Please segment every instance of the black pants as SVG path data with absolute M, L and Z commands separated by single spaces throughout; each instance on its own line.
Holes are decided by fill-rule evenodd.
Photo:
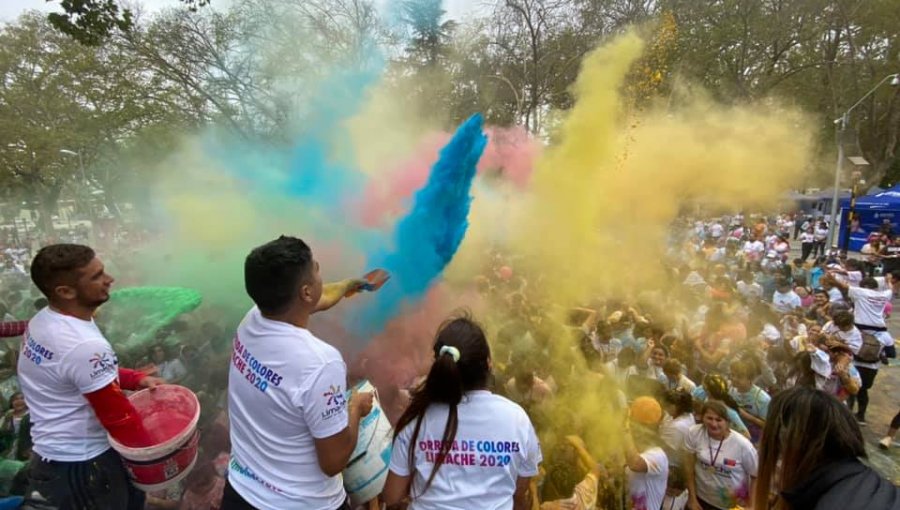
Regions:
M 889 428 L 895 430 L 900 429 L 900 411 L 898 411 L 898 412 L 892 420 Z
M 826 241 L 815 241 L 814 244 L 812 253 L 814 257 L 824 256 L 826 251 L 825 247 Z
M 32 454 L 29 470 L 30 491 L 36 490 L 60 510 L 140 510 L 144 508 L 145 494 L 132 485 L 121 459 L 112 448 L 90 460 L 79 462 L 60 462 L 43 460 L 36 454 Z
M 222 502 L 220 510 L 258 510 L 244 499 L 241 495 L 236 492 L 227 480 L 224 490 Z M 351 510 L 349 499 L 347 499 L 344 503 L 335 510 Z
M 804 263 L 807 260 L 812 252 L 814 247 L 814 243 L 801 243 L 801 258 Z
M 856 366 L 861 378 L 861 386 L 857 395 L 851 396 L 848 400 L 848 406 L 852 411 L 854 403 L 858 404 L 858 408 L 856 414 L 858 418 L 864 419 L 869 400 L 868 390 L 873 386 L 875 378 L 879 370 Z

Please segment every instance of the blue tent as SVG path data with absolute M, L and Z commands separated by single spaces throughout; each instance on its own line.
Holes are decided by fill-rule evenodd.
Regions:
M 875 193 L 857 197 L 856 202 L 856 206 L 857 210 L 886 208 L 889 209 L 900 209 L 900 184 L 888 189 L 879 191 Z M 839 203 L 841 208 L 849 208 L 850 197 L 840 199 Z
M 856 199 L 855 210 L 859 219 L 858 226 L 855 221 L 851 228 L 849 250 L 854 251 L 859 251 L 865 243 L 870 233 L 879 231 L 884 223 L 889 221 L 893 226 L 893 234 L 900 234 L 896 224 L 900 218 L 900 185 L 898 185 L 871 195 L 865 195 Z M 843 241 L 847 233 L 846 228 L 850 204 L 849 198 L 840 201 L 841 211 L 841 227 L 839 239 L 839 246 L 843 246 Z

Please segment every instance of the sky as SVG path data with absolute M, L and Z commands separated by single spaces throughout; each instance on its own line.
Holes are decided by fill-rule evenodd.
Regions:
M 12 21 L 25 11 L 30 10 L 39 10 L 45 12 L 51 12 L 59 10 L 59 2 L 54 0 L 48 2 L 44 0 L 0 0 L 0 22 L 7 22 Z M 475 11 L 483 10 L 488 0 L 445 0 L 445 7 L 449 18 L 460 20 L 471 15 Z M 180 5 L 180 0 L 140 0 L 136 2 L 127 2 L 141 4 L 145 12 L 149 14 L 164 8 Z M 231 0 L 212 0 L 212 8 L 224 8 L 231 3 Z M 383 4 L 387 0 L 375 0 L 377 4 Z

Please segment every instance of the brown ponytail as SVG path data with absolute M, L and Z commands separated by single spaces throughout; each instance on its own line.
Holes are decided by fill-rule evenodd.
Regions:
M 422 492 L 427 491 L 450 450 L 452 443 L 456 436 L 458 425 L 457 409 L 466 391 L 485 388 L 488 383 L 490 351 L 484 332 L 469 316 L 447 320 L 439 329 L 433 349 L 435 358 L 427 377 L 423 384 L 413 392 L 411 402 L 399 419 L 395 428 L 395 439 L 406 427 L 415 422 L 409 445 L 408 461 L 410 472 L 414 472 L 415 462 L 415 450 L 423 418 L 428 408 L 433 404 L 445 404 L 449 406 L 448 415 L 439 451 L 436 456 L 432 472 Z

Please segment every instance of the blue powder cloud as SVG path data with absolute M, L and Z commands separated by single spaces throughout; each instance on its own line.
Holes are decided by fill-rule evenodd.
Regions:
M 392 236 L 392 245 L 389 249 L 372 253 L 369 257 L 368 267 L 381 267 L 391 272 L 391 280 L 356 313 L 351 314 L 351 330 L 360 335 L 371 335 L 381 331 L 390 319 L 402 312 L 403 306 L 420 299 L 440 275 L 453 257 L 466 233 L 471 202 L 470 190 L 476 173 L 476 166 L 487 143 L 487 137 L 483 131 L 483 121 L 480 114 L 475 114 L 459 127 L 451 140 L 440 152 L 439 159 L 432 168 L 426 185 L 415 194 L 411 211 L 398 221 Z

